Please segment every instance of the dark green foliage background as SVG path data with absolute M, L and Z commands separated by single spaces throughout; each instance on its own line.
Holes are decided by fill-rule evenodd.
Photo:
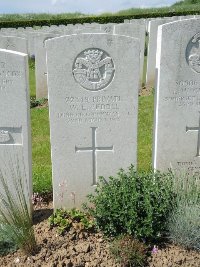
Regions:
M 30 27 L 42 26 L 61 25 L 73 24 L 94 23 L 98 23 L 102 24 L 111 23 L 123 23 L 125 19 L 131 19 L 150 18 L 163 17 L 168 16 L 166 17 L 176 16 L 193 15 L 200 14 L 200 10 L 196 8 L 195 8 L 191 10 L 181 10 L 179 11 L 171 9 L 171 10 L 164 8 L 162 10 L 158 9 L 153 9 L 153 11 L 149 12 L 144 10 L 142 13 L 142 8 L 140 12 L 138 12 L 138 10 L 133 11 L 131 15 L 130 12 L 128 12 L 124 11 L 125 15 L 120 15 L 120 13 L 117 15 L 113 15 L 109 14 L 108 16 L 104 15 L 100 16 L 83 16 L 76 18 L 77 17 L 71 18 L 60 18 L 58 15 L 58 18 L 54 18 L 50 17 L 47 19 L 32 19 L 16 20 L 18 19 L 12 20 L 8 20 L 4 21 L 0 20 L 0 28 L 7 28 Z

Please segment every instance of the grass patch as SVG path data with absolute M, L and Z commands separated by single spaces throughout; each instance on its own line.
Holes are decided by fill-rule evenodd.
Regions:
M 29 59 L 29 82 L 30 92 L 30 96 L 31 98 L 35 98 L 36 96 L 36 90 L 35 75 L 35 61 L 33 59 Z
M 49 122 L 48 107 L 44 108 L 37 108 L 31 109 L 31 113 L 32 145 L 33 169 L 33 188 L 34 192 L 52 191 L 51 164 L 50 141 Z
M 147 57 L 146 56 L 144 57 L 143 70 L 142 84 L 142 86 L 145 86 L 146 82 L 146 77 L 147 63 Z
M 153 123 L 154 103 L 154 98 L 153 94 L 149 96 L 143 96 L 139 97 L 139 106 L 138 127 L 138 170 L 141 171 L 150 171 L 152 167 L 152 152 L 153 132 Z

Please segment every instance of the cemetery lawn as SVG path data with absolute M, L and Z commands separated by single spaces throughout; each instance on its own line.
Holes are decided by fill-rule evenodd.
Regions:
M 153 132 L 153 127 L 154 99 L 154 95 L 152 94 L 148 96 L 140 96 L 139 99 L 139 105 L 138 126 L 138 171 L 150 171 L 152 166 L 152 152 Z
M 50 147 L 49 127 L 48 108 L 31 108 L 31 118 L 32 140 L 32 144 L 33 178 L 33 192 L 52 192 L 51 166 Z
M 33 60 L 29 60 L 29 77 L 30 93 L 30 97 L 32 98 L 36 96 L 36 91 L 35 87 L 36 89 L 35 78 L 35 67 L 34 63 L 35 64 Z

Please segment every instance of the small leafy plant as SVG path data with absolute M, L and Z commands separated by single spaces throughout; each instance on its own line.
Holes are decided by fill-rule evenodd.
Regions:
M 95 193 L 88 196 L 89 203 L 84 204 L 84 208 L 95 218 L 98 228 L 103 231 L 106 235 L 115 236 L 122 234 L 128 234 L 140 239 L 154 239 L 159 237 L 166 229 L 166 219 L 170 211 L 173 200 L 172 181 L 173 183 L 173 173 L 167 173 L 163 174 L 156 172 L 138 174 L 132 165 L 127 172 L 120 170 L 117 177 L 110 177 L 107 183 L 103 177 L 99 177 L 99 182 L 96 188 Z
M 147 247 L 141 242 L 129 235 L 123 235 L 121 236 L 120 236 L 112 242 L 110 246 L 110 250 L 113 255 L 120 264 L 124 267 L 140 267 L 145 266 L 145 265 L 147 258 Z
M 44 98 L 36 99 L 35 97 L 31 97 L 30 100 L 30 107 L 32 108 L 45 105 L 48 101 L 48 99 Z
M 63 234 L 73 227 L 77 229 L 79 229 L 92 230 L 94 227 L 95 226 L 94 221 L 89 215 L 75 208 L 70 210 L 57 209 L 53 215 L 51 215 L 49 219 L 50 227 L 57 227 L 58 229 L 59 234 Z

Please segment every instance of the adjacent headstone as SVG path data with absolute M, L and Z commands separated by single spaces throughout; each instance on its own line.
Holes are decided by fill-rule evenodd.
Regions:
M 124 19 L 124 23 L 130 23 L 130 20 L 128 19 Z
M 149 22 L 149 33 L 148 52 L 147 63 L 146 82 L 146 86 L 149 87 L 154 87 L 155 85 L 155 79 L 156 61 L 157 42 L 157 40 L 158 26 L 168 23 L 173 20 L 170 18 L 166 19 L 152 20 Z
M 27 71 L 28 69 L 28 56 L 25 54 L 15 52 L 8 50 L 0 49 L 0 124 L 0 169 L 6 179 L 10 191 L 15 197 L 16 190 L 13 179 L 17 179 L 21 178 L 25 196 L 27 200 L 27 204 L 31 206 L 32 187 L 31 174 L 31 147 L 30 124 L 30 113 L 29 84 Z M 2 183 L 2 179 L 0 179 L 0 192 L 4 194 Z
M 126 24 L 128 23 L 121 23 L 123 24 L 118 24 L 114 26 L 114 33 L 117 34 L 124 35 L 132 37 L 137 38 L 140 40 L 140 81 L 141 85 L 143 81 L 143 75 L 144 57 L 145 39 L 145 37 L 146 27 L 144 23 L 143 24 L 137 23 L 136 24 L 132 23 Z
M 40 34 L 34 38 L 35 50 L 35 68 L 36 88 L 36 99 L 45 98 L 49 97 L 48 96 L 47 79 L 47 73 L 46 58 L 46 54 L 45 41 L 52 38 L 56 37 L 57 35 L 48 33 L 50 34 Z
M 41 30 L 50 30 L 50 27 L 48 26 L 43 26 L 42 25 Z
M 4 49 L 11 50 L 27 54 L 28 52 L 27 44 L 27 40 L 24 38 L 22 38 L 14 36 L 0 36 L 0 49 Z
M 157 71 L 156 105 L 155 120 L 154 149 L 153 157 L 154 159 L 154 168 L 162 171 L 171 168 L 184 172 L 200 174 L 200 85 L 200 29 L 199 31 L 200 20 L 196 19 L 190 19 L 166 24 L 158 27 L 158 48 L 156 65 L 158 70 Z
M 27 32 L 28 48 L 28 53 L 31 58 L 35 58 L 35 40 L 36 36 L 38 36 L 42 34 L 44 34 L 44 32 L 40 31 L 33 31 L 28 33 Z
M 81 207 L 82 202 L 86 200 L 86 195 L 94 191 L 100 175 L 106 178 L 111 175 L 115 175 L 119 168 L 127 168 L 132 162 L 136 167 L 137 157 L 137 128 L 139 69 L 139 40 L 125 36 L 104 34 L 85 34 L 66 36 L 46 41 L 50 118 L 53 176 L 54 208 L 64 207 L 68 208 L 75 207 Z
M 105 33 L 99 28 L 101 27 L 95 29 L 95 28 L 84 27 L 81 29 L 75 29 L 73 32 L 73 34 L 90 33 Z
M 195 15 L 188 15 L 186 16 L 180 16 L 179 19 L 180 20 L 190 19 L 195 18 Z
M 103 33 L 112 34 L 114 33 L 114 27 L 115 23 L 109 23 L 107 24 L 102 24 L 100 25 L 100 29 Z

